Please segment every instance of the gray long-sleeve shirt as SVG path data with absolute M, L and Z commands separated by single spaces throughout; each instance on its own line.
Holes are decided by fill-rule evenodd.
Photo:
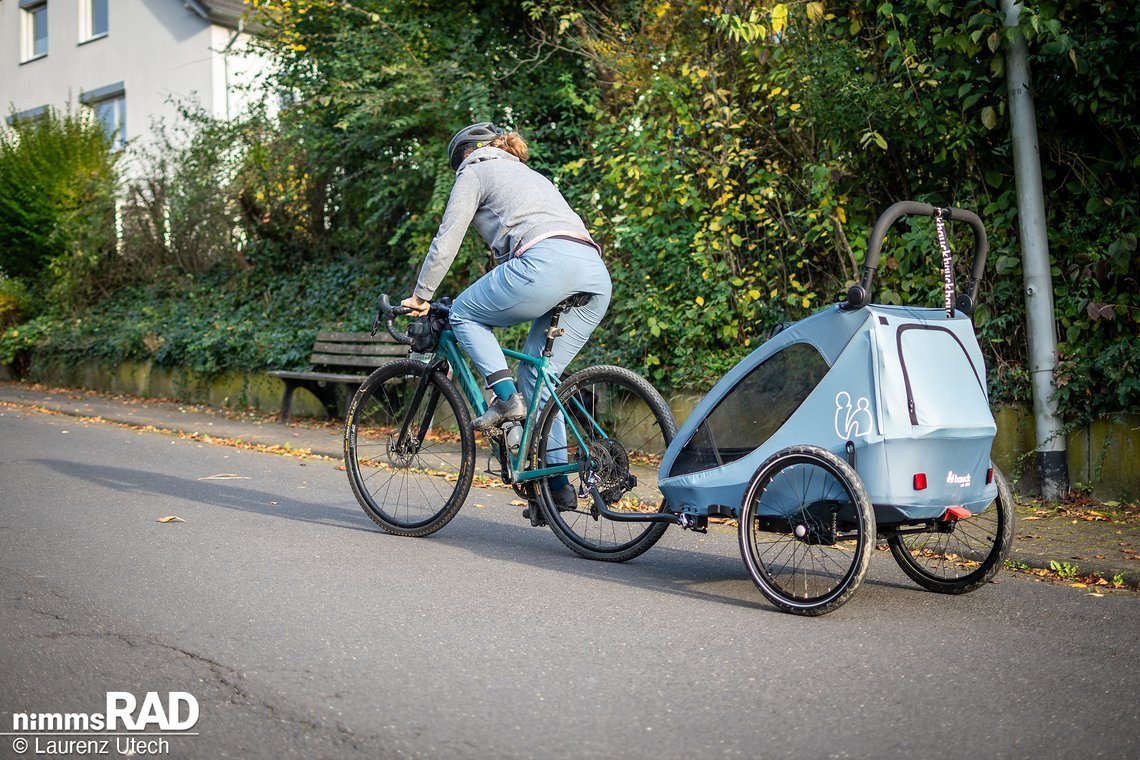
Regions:
M 580 217 L 572 210 L 555 186 L 545 177 L 525 165 L 514 155 L 494 147 L 485 147 L 476 150 L 461 164 L 438 231 L 430 247 L 420 271 L 414 294 L 429 301 L 453 262 L 468 228 L 472 224 L 500 261 L 523 252 L 538 241 L 555 236 L 570 236 L 596 246 Z

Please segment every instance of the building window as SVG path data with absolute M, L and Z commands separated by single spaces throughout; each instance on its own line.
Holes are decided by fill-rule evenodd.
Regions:
M 107 35 L 109 26 L 108 21 L 108 0 L 82 0 L 80 4 L 80 36 L 81 42 L 102 38 Z
M 23 61 L 29 61 L 48 55 L 48 29 L 47 6 L 46 0 L 21 0 L 22 31 L 23 43 L 22 47 Z
M 120 149 L 125 145 L 127 137 L 126 125 L 125 96 L 124 84 L 120 82 L 96 90 L 83 93 L 80 97 L 80 101 L 94 112 L 95 117 L 102 125 L 107 135 L 113 139 L 113 148 Z
M 7 125 L 11 127 L 33 124 L 47 115 L 50 107 L 46 105 L 44 105 L 9 115 L 6 120 Z

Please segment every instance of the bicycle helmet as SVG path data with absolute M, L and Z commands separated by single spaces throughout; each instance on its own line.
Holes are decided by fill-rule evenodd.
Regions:
M 448 153 L 451 169 L 457 170 L 462 162 L 467 149 L 473 147 L 477 148 L 485 146 L 493 139 L 502 135 L 502 130 L 491 122 L 483 122 L 470 125 L 458 131 L 452 138 L 448 147 Z

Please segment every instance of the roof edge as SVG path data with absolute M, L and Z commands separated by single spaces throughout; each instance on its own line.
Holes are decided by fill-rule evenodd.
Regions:
M 247 26 L 244 22 L 246 11 L 244 7 L 240 9 L 233 7 L 231 3 L 224 5 L 204 0 L 183 0 L 183 5 L 196 15 L 209 22 L 237 30 L 244 30 Z

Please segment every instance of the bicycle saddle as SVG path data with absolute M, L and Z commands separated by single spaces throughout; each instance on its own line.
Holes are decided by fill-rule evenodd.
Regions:
M 573 308 L 584 306 L 594 297 L 594 294 L 581 292 L 570 295 L 556 306 L 555 310 L 561 312 Z

